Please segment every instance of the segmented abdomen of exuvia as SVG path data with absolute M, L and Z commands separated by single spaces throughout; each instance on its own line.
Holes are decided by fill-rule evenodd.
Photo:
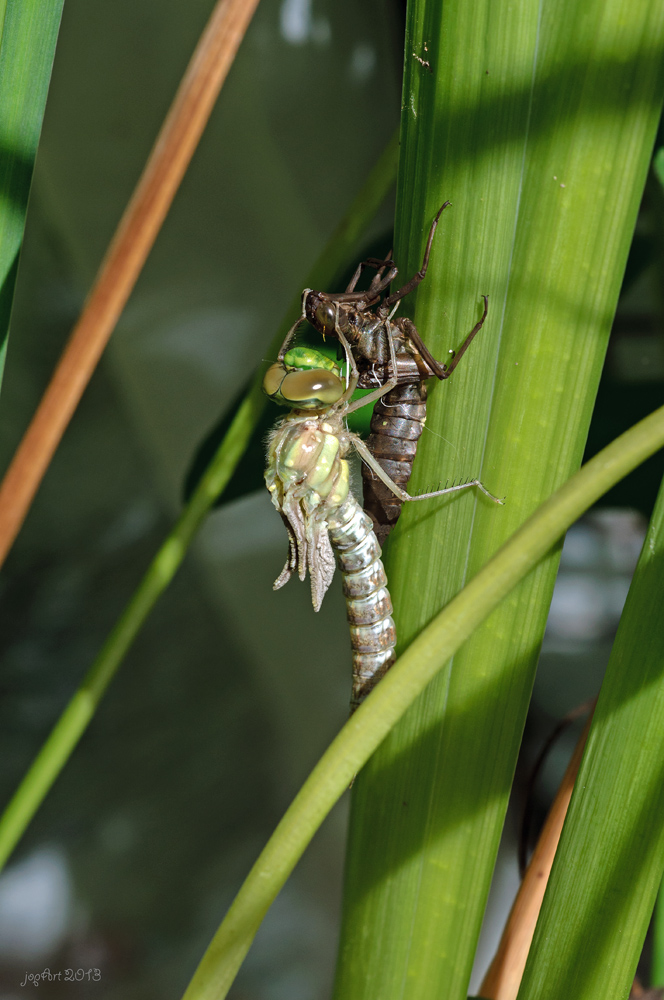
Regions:
M 397 386 L 379 400 L 375 405 L 371 422 L 371 433 L 366 442 L 373 455 L 395 483 L 405 489 L 411 476 L 413 463 L 426 418 L 427 388 L 425 382 L 415 382 Z M 381 547 L 400 516 L 402 502 L 375 474 L 369 467 L 362 464 L 364 507 L 370 516 Z
M 370 519 L 350 495 L 327 519 L 330 540 L 334 548 L 338 567 L 342 573 L 350 629 L 353 661 L 353 683 L 351 699 L 351 714 L 395 661 L 396 628 L 391 617 L 392 608 L 385 571 L 381 559 L 381 550 Z

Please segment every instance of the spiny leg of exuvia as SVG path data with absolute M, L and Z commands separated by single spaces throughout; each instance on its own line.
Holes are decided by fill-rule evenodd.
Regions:
M 347 341 L 341 336 L 350 375 L 345 383 L 338 365 L 316 350 L 299 347 L 287 349 L 304 316 L 300 317 L 285 339 L 276 362 L 267 370 L 262 387 L 268 396 L 291 410 L 270 433 L 265 480 L 273 503 L 281 515 L 289 536 L 289 554 L 283 570 L 273 586 L 276 590 L 285 584 L 296 569 L 302 581 L 309 570 L 314 608 L 317 612 L 334 573 L 335 561 L 341 570 L 351 636 L 353 667 L 351 712 L 360 704 L 394 661 L 396 637 L 386 576 L 371 518 L 364 512 L 349 489 L 349 467 L 345 457 L 353 447 L 378 478 L 402 501 L 422 500 L 476 486 L 496 503 L 501 503 L 476 480 L 413 497 L 391 480 L 359 436 L 349 431 L 346 420 L 349 413 L 380 398 L 396 385 L 394 377 L 358 402 L 349 402 L 358 383 L 359 374 Z M 389 340 L 392 370 L 396 371 L 394 344 Z

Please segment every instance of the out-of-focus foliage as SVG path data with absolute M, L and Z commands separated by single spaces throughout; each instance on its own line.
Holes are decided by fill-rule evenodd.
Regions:
M 30 187 L 49 85 L 62 9 L 63 0 L 26 0 L 20 3 L 3 4 L 0 34 L 0 383 L 4 369 L 9 323 Z

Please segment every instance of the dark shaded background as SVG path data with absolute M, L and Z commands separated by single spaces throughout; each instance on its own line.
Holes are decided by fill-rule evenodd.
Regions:
M 0 781 L 5 802 L 105 638 L 179 509 L 183 478 L 196 447 L 261 359 L 283 312 L 399 121 L 402 9 L 394 2 L 263 0 L 186 179 L 113 340 L 75 416 L 1 579 Z M 348 638 L 338 581 L 315 617 L 307 588 L 294 583 L 275 595 L 270 587 L 285 558 L 286 537 L 265 491 L 235 501 L 211 516 L 178 576 L 147 624 L 93 722 L 0 881 L 0 999 L 22 996 L 25 972 L 100 968 L 99 982 L 41 983 L 42 996 L 177 998 L 255 856 L 306 774 L 346 717 L 349 682 Z M 67 0 L 31 200 L 0 412 L 0 457 L 7 462 L 46 383 L 213 3 L 209 0 L 120 0 L 103 5 Z M 554 719 L 593 693 L 599 684 L 662 467 L 659 458 L 616 490 L 610 502 L 632 510 L 593 513 L 568 536 L 525 744 L 524 774 Z M 232 993 L 235 1000 L 322 1000 L 329 995 L 335 954 L 346 802 L 334 811 L 270 913 Z M 662 401 L 664 354 L 661 335 L 661 195 L 652 184 L 639 223 L 639 236 L 590 439 L 591 452 Z M 486 964 L 515 884 L 514 826 L 521 804 L 518 793 L 504 842 L 481 953 Z M 540 783 L 535 811 L 542 814 L 564 766 L 572 732 L 553 754 Z M 390 234 L 389 203 L 367 235 L 367 245 Z

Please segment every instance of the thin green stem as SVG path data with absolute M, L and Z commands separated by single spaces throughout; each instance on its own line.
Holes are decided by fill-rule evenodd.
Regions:
M 515 585 L 530 572 L 566 530 L 598 498 L 664 444 L 664 406 L 615 440 L 553 494 L 516 532 L 473 579 L 422 632 L 338 734 L 307 779 L 250 872 L 206 952 L 184 996 L 186 1000 L 223 1000 L 267 911 L 326 815 L 398 720 L 436 674 Z
M 199 526 L 217 497 L 227 484 L 242 453 L 263 405 L 259 387 L 254 386 L 242 403 L 215 457 L 184 510 L 150 565 L 140 584 L 89 670 L 49 736 L 4 812 L 0 824 L 0 867 L 4 864 L 68 759 L 95 712 L 100 700 L 155 603 L 173 578 Z
M 214 456 L 178 520 L 157 553 L 138 587 L 84 679 L 62 714 L 0 818 L 0 864 L 2 868 L 62 769 L 92 718 L 103 695 L 152 609 L 175 575 L 199 526 L 228 483 L 267 404 L 261 389 L 262 375 L 259 371 Z M 321 256 L 308 276 L 305 287 L 324 287 L 334 279 L 389 192 L 396 178 L 398 137 L 395 133 Z M 275 354 L 300 307 L 300 297 L 298 293 L 276 334 L 268 355 Z

